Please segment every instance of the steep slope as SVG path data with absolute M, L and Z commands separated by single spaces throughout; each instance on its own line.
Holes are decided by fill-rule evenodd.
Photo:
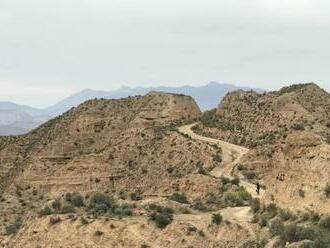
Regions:
M 281 206 L 301 210 L 309 209 L 325 213 L 330 211 L 330 202 L 327 198 L 325 190 L 330 179 L 330 169 L 329 165 L 330 157 L 330 95 L 315 84 L 311 83 L 283 88 L 278 91 L 265 94 L 239 91 L 228 94 L 223 100 L 217 109 L 204 114 L 202 121 L 194 130 L 198 133 L 224 140 L 251 148 L 250 152 L 246 155 L 245 160 L 238 168 L 248 178 L 255 182 L 259 180 L 266 186 L 266 201 L 275 202 Z

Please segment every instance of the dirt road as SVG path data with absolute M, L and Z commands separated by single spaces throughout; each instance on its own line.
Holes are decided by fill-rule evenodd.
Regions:
M 197 134 L 193 132 L 192 127 L 198 123 L 194 123 L 192 124 L 179 127 L 179 132 L 189 136 L 193 139 L 209 143 L 210 144 L 215 144 L 222 148 L 223 156 L 223 161 L 221 165 L 213 169 L 210 174 L 213 176 L 218 177 L 224 176 L 230 178 L 234 177 L 233 173 L 235 165 L 239 163 L 241 159 L 249 150 L 249 149 L 220 140 L 202 136 Z M 261 188 L 259 196 L 256 191 L 256 185 L 249 182 L 240 177 L 240 184 L 255 198 L 260 198 L 263 196 L 264 192 Z

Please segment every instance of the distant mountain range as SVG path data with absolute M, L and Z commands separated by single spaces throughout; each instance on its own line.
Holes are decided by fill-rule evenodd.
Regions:
M 189 95 L 195 99 L 202 111 L 216 107 L 224 96 L 229 92 L 240 89 L 247 90 L 251 90 L 251 88 L 237 86 L 229 84 L 223 84 L 212 82 L 204 86 L 196 87 L 191 86 L 173 87 L 138 87 L 134 88 L 124 87 L 114 91 L 98 91 L 90 89 L 86 89 L 66 98 L 54 105 L 43 109 L 39 109 L 8 102 L 0 102 L 0 135 L 16 135 L 25 133 L 51 118 L 61 114 L 73 107 L 75 107 L 84 102 L 91 99 L 97 98 L 116 99 L 130 96 L 143 95 L 151 91 L 159 91 Z M 260 92 L 264 90 L 258 89 L 253 89 Z

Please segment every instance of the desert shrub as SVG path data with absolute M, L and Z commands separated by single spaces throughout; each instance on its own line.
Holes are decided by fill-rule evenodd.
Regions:
M 250 206 L 253 213 L 257 213 L 260 209 L 261 207 L 260 200 L 257 198 L 252 198 L 250 201 Z
M 149 218 L 150 220 L 155 222 L 157 227 L 162 229 L 166 227 L 168 225 L 173 221 L 173 215 L 166 212 L 160 212 L 162 213 L 157 212 L 153 212 L 150 216 Z
M 284 225 L 280 218 L 275 218 L 275 219 L 271 221 L 269 228 L 270 232 L 275 236 L 283 236 L 284 229 Z
M 65 200 L 73 205 L 73 206 L 78 207 L 83 207 L 84 205 L 84 200 L 83 196 L 79 193 L 77 192 L 73 192 L 75 193 L 67 193 L 65 196 Z
M 302 198 L 306 197 L 305 196 L 305 191 L 303 189 L 299 189 L 298 192 L 299 196 Z
M 62 207 L 60 213 L 61 211 L 61 214 L 75 213 L 75 209 L 74 206 L 69 203 L 65 203 Z
M 52 217 L 54 216 L 50 217 L 49 221 L 50 225 L 54 225 L 60 223 L 62 221 L 60 217 L 56 216 L 58 217 Z
M 330 184 L 328 183 L 324 189 L 324 193 L 327 198 L 330 198 Z
M 119 206 L 115 208 L 114 207 L 113 214 L 114 215 L 121 218 L 124 217 L 132 216 L 133 215 L 133 211 L 134 205 L 124 204 L 120 206 Z
M 319 226 L 322 228 L 326 229 L 330 231 L 330 216 L 329 216 L 322 218 L 319 223 Z
M 18 218 L 14 223 L 10 224 L 5 227 L 6 233 L 6 235 L 12 235 L 17 233 L 21 227 L 22 226 L 22 222 L 21 218 Z
M 240 206 L 244 206 L 248 200 L 249 202 L 251 198 L 251 195 L 242 187 L 240 187 L 238 191 L 234 192 L 226 192 L 223 197 L 223 199 L 226 204 L 227 205 L 233 207 Z
M 255 172 L 250 170 L 245 170 L 247 171 L 243 171 L 243 173 L 242 173 L 245 178 L 249 180 L 253 180 L 253 179 L 257 178 L 257 176 Z
M 305 130 L 304 124 L 302 123 L 297 123 L 293 125 L 290 127 L 294 130 L 301 131 Z
M 224 184 L 228 184 L 232 181 L 228 178 L 223 176 L 221 176 L 220 179 L 221 184 L 226 185 Z
M 49 206 L 45 206 L 44 208 L 39 211 L 39 216 L 44 216 L 51 215 L 53 213 L 50 207 Z
M 139 201 L 143 199 L 143 197 L 138 193 L 134 192 L 130 194 L 130 199 L 133 201 Z
M 261 215 L 258 220 L 258 224 L 262 227 L 266 227 L 268 224 L 268 220 L 267 216 L 263 215 Z
M 315 239 L 317 236 L 316 230 L 312 227 L 306 227 L 300 226 L 296 224 L 293 223 L 286 226 L 284 226 L 282 235 L 285 240 L 289 242 L 297 242 L 303 240 L 315 240 Z
M 315 222 L 314 223 L 319 221 L 320 219 L 320 215 L 318 213 L 311 211 L 309 215 L 309 219 L 311 222 Z
M 114 202 L 112 198 L 107 195 L 106 195 L 102 193 L 95 193 L 90 199 L 90 204 L 94 205 L 104 205 L 108 208 L 110 208 L 113 204 Z
M 221 154 L 217 153 L 217 154 L 213 156 L 213 161 L 216 162 L 221 163 L 223 159 L 222 158 Z
M 218 225 L 220 225 L 221 224 L 223 219 L 221 215 L 219 214 L 213 214 L 212 217 L 212 223 Z
M 240 171 L 246 170 L 246 167 L 242 164 L 237 164 L 237 169 Z
M 59 211 L 61 209 L 62 203 L 61 205 L 61 200 L 59 199 L 57 199 L 53 201 L 52 204 L 52 208 L 57 211 Z
M 80 219 L 81 224 L 83 225 L 87 225 L 89 222 L 82 216 Z
M 279 209 L 279 215 L 282 221 L 287 221 L 291 219 L 293 217 L 291 212 L 287 211 L 281 209 L 280 211 Z
M 278 212 L 278 209 L 275 203 L 270 203 L 272 204 L 267 205 L 265 211 L 266 209 L 266 214 L 270 219 L 276 216 Z
M 212 111 L 205 111 L 201 117 L 201 119 L 200 119 L 202 124 L 206 126 L 213 127 L 215 127 L 217 122 L 215 115 L 215 110 L 210 110 Z
M 173 194 L 172 195 L 170 198 L 170 200 L 185 204 L 189 204 L 189 202 L 185 194 L 183 193 L 177 193 L 177 192 Z
M 202 212 L 206 212 L 210 210 L 209 209 L 202 201 L 198 200 L 196 201 L 190 206 L 194 209 Z
M 191 214 L 191 212 L 189 208 L 187 208 L 183 207 L 185 208 L 180 208 L 179 211 L 181 214 Z

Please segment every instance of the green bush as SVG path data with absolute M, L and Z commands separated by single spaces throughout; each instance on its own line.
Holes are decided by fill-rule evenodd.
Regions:
M 73 192 L 75 193 L 67 193 L 65 196 L 65 200 L 73 205 L 73 206 L 78 207 L 82 207 L 86 204 L 84 204 L 84 200 L 83 196 L 79 193 L 77 192 Z
M 6 233 L 6 235 L 12 235 L 17 233 L 21 227 L 22 225 L 22 221 L 19 217 L 14 223 L 10 224 L 5 227 Z
M 189 204 L 189 202 L 185 194 L 183 193 L 174 193 L 170 198 L 170 200 L 185 204 Z
M 246 205 L 246 201 L 247 202 L 251 200 L 251 196 L 243 187 L 239 187 L 241 188 L 238 191 L 234 192 L 226 192 L 223 197 L 223 199 L 226 205 L 233 207 L 242 206 Z
M 281 209 L 280 211 L 279 209 L 279 215 L 282 221 L 287 221 L 291 219 L 293 217 L 291 212 L 287 211 Z
M 313 240 L 315 239 L 317 235 L 316 230 L 312 227 L 304 227 L 293 223 L 286 226 L 284 226 L 283 233 L 283 237 L 286 241 L 291 242 L 296 242 L 304 240 Z
M 275 236 L 283 236 L 284 229 L 284 225 L 282 221 L 280 220 L 282 219 L 276 218 L 270 223 L 270 232 Z
M 319 225 L 320 227 L 328 230 L 329 232 L 330 230 L 330 216 L 328 216 L 323 218 L 322 218 L 319 223 Z
M 112 198 L 102 193 L 95 193 L 90 199 L 90 204 L 99 205 L 104 205 L 108 208 L 111 208 L 114 203 L 114 202 Z
M 61 214 L 75 213 L 75 209 L 74 206 L 69 203 L 65 203 L 62 207 L 60 213 L 61 211 Z
M 213 214 L 212 217 L 212 223 L 218 225 L 220 225 L 221 224 L 223 219 L 221 215 L 219 214 Z
M 50 207 L 49 206 L 45 206 L 44 208 L 39 211 L 39 216 L 44 216 L 51 215 L 53 213 Z
M 173 215 L 165 212 L 157 213 L 159 212 L 155 212 L 150 215 L 150 220 L 155 222 L 157 227 L 162 229 L 166 227 L 168 225 L 173 221 Z
M 190 206 L 194 209 L 202 212 L 206 212 L 210 210 L 209 209 L 202 201 L 198 200 L 196 201 Z

